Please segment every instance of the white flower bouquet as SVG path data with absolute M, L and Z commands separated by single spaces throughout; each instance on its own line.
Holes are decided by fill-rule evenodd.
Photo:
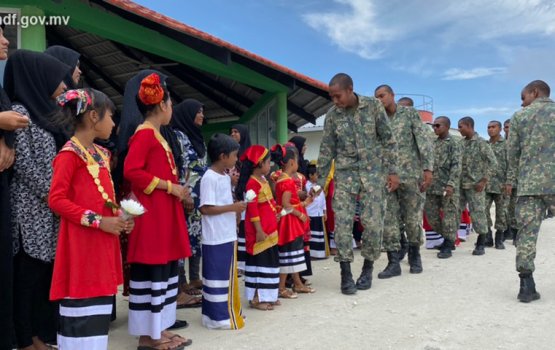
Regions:
M 144 214 L 146 210 L 145 209 L 139 202 L 132 199 L 125 199 L 120 202 L 121 216 L 123 219 L 128 220 L 128 219 L 140 216 Z

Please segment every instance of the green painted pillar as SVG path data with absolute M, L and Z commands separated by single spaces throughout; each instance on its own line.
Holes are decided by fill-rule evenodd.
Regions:
M 37 24 L 35 25 L 29 25 L 25 28 L 21 27 L 21 48 L 34 51 L 43 52 L 46 48 L 46 39 L 45 26 L 43 25 Z M 44 17 L 44 12 L 40 9 L 36 7 L 26 6 L 21 7 L 21 16 L 27 16 L 27 20 L 31 17 Z
M 276 138 L 278 143 L 283 144 L 288 141 L 288 127 L 287 123 L 288 119 L 287 102 L 287 92 L 276 92 L 277 100 L 277 107 L 276 134 Z

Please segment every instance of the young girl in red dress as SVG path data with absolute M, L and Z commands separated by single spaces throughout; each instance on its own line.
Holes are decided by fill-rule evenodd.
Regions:
M 279 275 L 279 265 L 277 209 L 269 184 L 265 177 L 270 172 L 270 155 L 268 149 L 260 145 L 254 145 L 246 149 L 240 160 L 242 165 L 240 177 L 236 189 L 237 200 L 248 200 L 245 218 L 246 263 L 245 268 L 245 287 L 247 298 L 251 307 L 261 310 L 273 310 L 274 305 L 279 305 L 278 295 Z
M 280 166 L 282 171 L 275 185 L 275 191 L 278 208 L 281 214 L 281 218 L 278 227 L 279 236 L 278 240 L 280 264 L 279 296 L 283 298 L 297 298 L 297 293 L 312 293 L 316 291 L 312 288 L 304 285 L 300 279 L 299 272 L 306 270 L 303 238 L 309 224 L 305 206 L 313 201 L 310 195 L 305 202 L 301 202 L 299 198 L 297 188 L 292 177 L 298 169 L 297 156 L 298 158 L 296 147 L 285 147 L 278 144 L 272 147 L 271 152 L 271 158 L 274 163 Z M 293 277 L 293 291 L 288 290 L 285 285 L 286 279 L 289 272 Z
M 122 263 L 118 236 L 133 229 L 133 219 L 125 220 L 120 217 L 115 205 L 115 195 L 109 166 L 110 156 L 109 151 L 93 143 L 95 138 L 108 139 L 114 125 L 112 117 L 115 107 L 104 93 L 91 89 L 68 90 L 56 99 L 62 108 L 57 119 L 60 125 L 75 125 L 74 135 L 61 150 L 53 162 L 53 178 L 48 198 L 50 208 L 61 217 L 50 295 L 50 300 L 60 300 L 60 313 L 58 343 L 59 349 L 81 349 L 104 350 L 108 348 L 108 332 L 112 310 L 112 296 L 116 294 L 118 285 L 122 283 Z
M 129 328 L 130 335 L 139 336 L 138 350 L 157 348 L 166 349 L 179 349 L 193 342 L 166 330 L 176 322 L 176 298 L 178 286 L 178 260 L 191 256 L 191 251 L 182 203 L 189 193 L 184 187 L 179 185 L 174 157 L 168 144 L 160 133 L 160 126 L 169 124 L 172 114 L 172 104 L 168 90 L 157 73 L 152 73 L 143 79 L 137 95 L 137 104 L 144 118 L 144 123 L 139 126 L 129 142 L 129 150 L 124 162 L 124 176 L 130 183 L 132 192 L 146 209 L 146 213 L 136 219 L 136 226 L 129 238 L 127 261 L 130 265 Z

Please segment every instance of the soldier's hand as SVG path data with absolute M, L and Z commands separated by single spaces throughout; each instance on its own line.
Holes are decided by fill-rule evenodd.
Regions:
M 423 181 L 420 186 L 420 192 L 426 192 L 427 188 L 428 189 L 432 182 L 433 176 L 432 172 L 428 170 L 425 170 L 423 174 Z
M 386 188 L 387 188 L 388 192 L 392 192 L 396 190 L 399 186 L 400 180 L 399 181 L 399 176 L 396 174 L 389 174 L 388 176 Z
M 446 197 L 448 197 L 452 196 L 454 192 L 454 188 L 451 186 L 446 186 L 444 189 L 444 196 Z
M 512 189 L 512 185 L 508 184 L 506 184 L 505 187 L 505 194 L 509 197 L 511 196 L 513 188 Z
M 487 180 L 481 179 L 475 186 L 475 191 L 477 192 L 481 192 L 485 189 L 487 182 Z

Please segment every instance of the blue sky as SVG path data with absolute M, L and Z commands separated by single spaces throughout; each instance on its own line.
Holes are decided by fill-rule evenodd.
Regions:
M 504 121 L 520 108 L 520 93 L 523 86 L 535 79 L 544 79 L 555 91 L 555 1 L 535 0 L 470 0 L 462 1 L 416 0 L 222 0 L 184 1 L 176 0 L 135 0 L 140 4 L 246 49 L 311 77 L 327 82 L 335 73 L 344 72 L 353 76 L 356 92 L 372 96 L 376 85 L 389 84 L 397 94 L 404 93 L 430 95 L 433 99 L 434 116 L 448 115 L 455 124 L 464 115 L 471 115 L 477 122 L 476 130 L 485 138 L 487 121 L 496 120 Z

